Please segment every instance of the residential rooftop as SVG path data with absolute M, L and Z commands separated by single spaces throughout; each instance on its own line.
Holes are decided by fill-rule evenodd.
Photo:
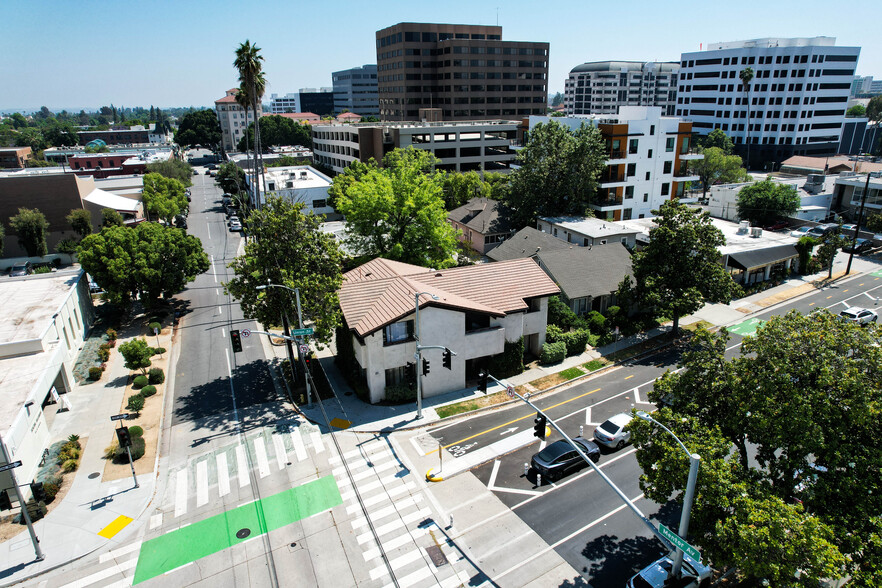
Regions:
M 621 223 L 617 222 L 600 219 L 593 217 L 567 216 L 562 216 L 558 217 L 540 217 L 540 219 L 559 226 L 568 231 L 585 235 L 595 239 L 619 235 L 634 232 Z

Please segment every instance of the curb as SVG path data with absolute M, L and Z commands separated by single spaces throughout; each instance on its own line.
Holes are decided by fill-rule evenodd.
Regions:
M 426 476 L 426 481 L 429 482 L 442 482 L 443 480 L 443 476 L 433 476 L 432 474 L 433 468 L 427 471 Z

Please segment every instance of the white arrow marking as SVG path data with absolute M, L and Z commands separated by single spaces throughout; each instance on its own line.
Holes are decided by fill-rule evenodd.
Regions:
M 512 427 L 510 428 L 505 430 L 500 433 L 500 435 L 503 435 L 514 432 L 515 431 L 519 428 L 517 427 Z

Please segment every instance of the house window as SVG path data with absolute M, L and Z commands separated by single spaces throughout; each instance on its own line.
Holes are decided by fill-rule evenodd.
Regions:
M 604 245 L 607 244 L 607 240 L 605 239 L 601 239 L 599 242 L 600 245 Z
M 622 220 L 631 220 L 632 216 L 632 209 L 630 208 L 625 208 L 623 211 Z M 622 242 L 626 242 L 626 238 L 622 238 Z
M 651 135 L 654 135 L 655 130 L 655 126 L 653 125 L 650 126 L 650 130 L 649 134 Z
M 648 158 L 651 159 L 652 159 L 653 155 L 653 149 L 649 149 L 647 155 Z
M 406 366 L 398 366 L 400 367 L 389 368 L 385 370 L 385 374 L 386 386 L 393 386 L 405 384 L 410 386 L 411 382 L 407 378 L 406 371 L 407 373 Z
M 490 319 L 489 315 L 470 312 L 466 312 L 464 317 L 465 319 L 465 332 L 467 333 L 478 330 L 490 328 Z
M 411 340 L 413 338 L 414 324 L 412 320 L 407 321 L 402 321 L 386 326 L 383 331 L 383 341 L 384 345 L 388 345 L 395 344 Z
M 670 174 L 672 170 L 672 161 L 665 161 L 663 167 L 663 173 L 666 174 Z
M 649 181 L 651 176 L 649 171 L 647 171 L 645 175 L 645 180 L 648 181 Z
M 661 186 L 661 195 L 666 197 L 669 193 L 670 189 L 670 184 L 668 183 L 663 183 Z
M 634 196 L 634 186 L 627 186 L 625 189 L 625 199 L 632 199 Z
M 673 152 L 675 147 L 675 137 L 671 137 L 666 139 L 666 152 Z
M 629 142 L 629 153 L 632 154 L 637 154 L 638 152 L 638 146 L 639 142 L 638 139 L 631 139 Z
M 643 202 L 648 202 L 648 193 L 645 193 L 643 198 Z
M 627 177 L 631 177 L 636 175 L 636 163 L 631 163 L 627 165 Z
M 322 208 L 326 207 L 326 200 L 322 199 L 323 200 L 314 200 L 312 203 L 312 207 L 315 208 Z

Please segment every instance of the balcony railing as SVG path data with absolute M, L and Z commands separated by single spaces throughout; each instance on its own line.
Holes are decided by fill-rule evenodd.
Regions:
M 600 183 L 625 182 L 625 174 L 622 172 L 617 174 L 615 173 L 605 173 L 601 175 L 600 179 Z
M 625 152 L 622 150 L 611 150 L 610 153 L 609 159 L 622 159 L 626 157 Z

